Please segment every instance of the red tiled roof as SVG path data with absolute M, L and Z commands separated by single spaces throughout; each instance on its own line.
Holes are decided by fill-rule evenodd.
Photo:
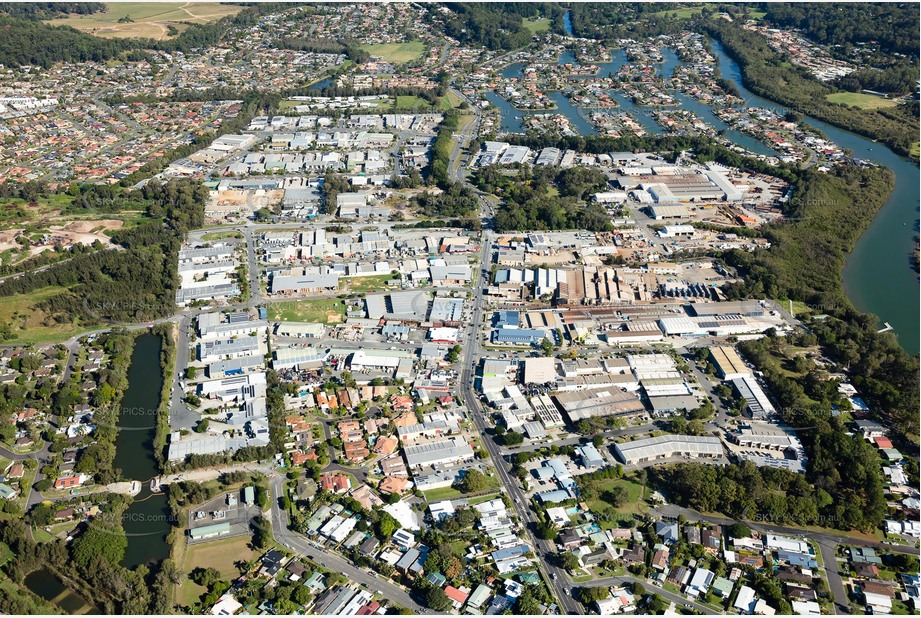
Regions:
M 463 603 L 467 600 L 468 594 L 461 591 L 451 586 L 446 586 L 444 590 L 445 594 L 451 599 L 459 603 Z

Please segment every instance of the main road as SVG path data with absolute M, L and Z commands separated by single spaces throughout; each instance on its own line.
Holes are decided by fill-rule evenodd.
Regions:
M 510 473 L 509 466 L 503 457 L 498 445 L 487 434 L 486 412 L 481 406 L 474 387 L 476 361 L 482 356 L 483 351 L 480 344 L 479 329 L 483 319 L 484 309 L 483 289 L 486 284 L 483 271 L 488 272 L 487 266 L 491 252 L 492 236 L 488 230 L 484 232 L 479 264 L 480 271 L 475 275 L 476 286 L 471 319 L 465 330 L 466 344 L 460 380 L 460 385 L 467 408 L 482 439 L 483 444 L 491 458 L 505 492 L 511 500 L 512 511 L 516 513 L 532 546 L 538 549 L 538 569 L 556 598 L 559 606 L 564 613 L 584 614 L 581 604 L 572 599 L 571 588 L 565 571 L 547 561 L 546 556 L 556 550 L 550 541 L 539 539 L 534 535 L 532 527 L 537 521 L 528 508 L 527 499 L 518 482 Z

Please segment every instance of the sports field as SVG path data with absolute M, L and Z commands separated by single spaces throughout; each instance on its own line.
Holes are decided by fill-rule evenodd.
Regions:
M 393 43 L 366 45 L 361 46 L 362 49 L 370 53 L 372 57 L 398 65 L 417 59 L 425 52 L 425 44 L 421 41 L 410 41 L 401 43 Z
M 857 93 L 843 92 L 826 95 L 826 99 L 830 102 L 853 106 L 869 110 L 893 107 L 898 104 L 896 101 L 875 95 L 863 93 Z
M 53 26 L 66 25 L 100 37 L 127 38 L 131 37 L 150 38 L 159 40 L 171 37 L 169 26 L 180 32 L 187 26 L 179 22 L 188 22 L 202 24 L 216 21 L 228 15 L 234 15 L 245 7 L 238 5 L 224 4 L 216 2 L 113 2 L 105 4 L 107 8 L 106 12 L 87 15 L 71 15 L 64 18 L 45 21 Z
M 527 19 L 522 22 L 523 26 L 530 31 L 532 35 L 544 32 L 549 31 L 551 24 L 551 20 L 546 18 L 537 18 L 535 19 Z

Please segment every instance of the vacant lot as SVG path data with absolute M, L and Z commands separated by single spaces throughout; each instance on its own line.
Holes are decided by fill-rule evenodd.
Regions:
M 408 41 L 410 42 L 367 45 L 360 46 L 362 49 L 370 53 L 372 57 L 398 65 L 417 59 L 425 52 L 425 44 L 421 41 Z
M 9 324 L 13 338 L 4 343 L 9 344 L 43 343 L 64 340 L 80 332 L 91 330 L 92 324 L 72 323 L 54 324 L 44 312 L 37 307 L 40 302 L 63 292 L 67 288 L 57 287 L 48 287 L 26 294 L 18 294 L 0 298 L 0 325 Z
M 627 518 L 632 515 L 644 515 L 648 510 L 648 506 L 645 500 L 645 489 L 643 485 L 630 478 L 621 478 L 596 481 L 591 484 L 599 497 L 588 501 L 589 506 L 593 512 L 600 515 L 597 519 L 601 527 L 605 529 L 618 527 L 620 519 Z M 618 487 L 623 488 L 626 492 L 622 503 L 616 508 L 604 499 L 605 492 L 613 491 Z
M 346 308 L 344 301 L 337 299 L 318 299 L 316 300 L 303 300 L 274 303 L 270 304 L 268 310 L 269 320 L 276 321 L 313 322 L 327 324 L 338 324 L 344 320 Z
M 179 22 L 187 22 L 203 24 L 214 22 L 228 15 L 233 15 L 242 10 L 243 6 L 210 2 L 125 2 L 123 3 L 106 3 L 107 12 L 88 15 L 71 15 L 65 18 L 46 21 L 51 25 L 66 25 L 97 36 L 126 38 L 131 37 L 150 38 L 159 40 L 171 37 L 170 26 L 179 32 L 187 26 Z
M 382 275 L 362 276 L 342 279 L 340 285 L 342 289 L 351 293 L 362 293 L 382 290 L 388 288 L 387 282 L 395 277 L 389 273 Z
M 180 569 L 187 574 L 200 567 L 205 568 L 212 567 L 219 571 L 224 580 L 231 580 L 240 574 L 239 569 L 234 564 L 240 561 L 248 561 L 257 558 L 260 554 L 250 548 L 251 536 L 245 535 L 189 546 L 186 550 Z M 196 602 L 206 589 L 187 579 L 181 586 L 179 602 L 184 605 L 191 605 Z
M 211 241 L 215 241 L 229 239 L 243 239 L 243 234 L 235 230 L 231 230 L 229 231 L 213 232 L 202 234 L 202 240 Z
M 691 7 L 684 7 L 672 9 L 668 9 L 663 11 L 657 11 L 654 15 L 658 16 L 669 15 L 669 16 L 673 15 L 680 19 L 688 19 L 696 16 L 701 12 L 704 7 L 702 6 L 693 6 Z
M 461 103 L 462 99 L 452 91 L 448 90 L 445 95 L 440 98 L 437 106 L 439 110 L 448 110 L 458 106 Z M 461 125 L 459 129 L 464 128 Z
M 826 99 L 830 102 L 852 106 L 870 110 L 884 108 L 893 107 L 897 105 L 896 101 L 872 94 L 843 92 L 826 95 Z

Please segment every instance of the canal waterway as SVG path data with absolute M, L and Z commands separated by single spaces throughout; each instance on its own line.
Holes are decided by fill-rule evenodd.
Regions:
M 142 482 L 141 490 L 123 516 L 123 526 L 129 543 L 122 564 L 129 568 L 160 561 L 169 556 L 170 547 L 165 538 L 171 528 L 169 507 L 165 494 L 152 494 L 149 489 L 149 480 L 159 473 L 154 455 L 154 441 L 156 433 L 157 414 L 163 381 L 160 360 L 162 342 L 159 336 L 148 333 L 137 337 L 127 375 L 128 387 L 123 398 L 116 449 L 115 467 L 121 470 L 124 478 Z
M 851 151 L 854 157 L 874 162 L 892 170 L 896 177 L 895 190 L 860 239 L 847 260 L 843 272 L 844 290 L 857 309 L 877 315 L 881 322 L 891 325 L 902 347 L 911 354 L 917 354 L 919 350 L 921 304 L 918 278 L 911 266 L 910 259 L 919 225 L 919 168 L 911 159 L 897 155 L 884 145 L 808 116 L 805 122 L 823 133 L 836 144 Z M 675 94 L 682 108 L 691 110 L 734 143 L 756 154 L 775 155 L 774 151 L 753 137 L 732 129 L 715 115 L 711 107 L 680 93 Z M 744 86 L 738 64 L 730 58 L 718 41 L 711 41 L 722 77 L 734 83 L 746 105 L 786 112 L 783 106 L 754 94 Z M 506 132 L 523 132 L 522 118 L 530 114 L 516 109 L 502 97 L 490 92 L 486 98 L 500 109 L 502 130 Z M 573 129 L 588 135 L 596 134 L 585 119 L 584 111 L 573 105 L 559 92 L 549 94 L 558 107 L 557 113 L 566 115 Z M 651 117 L 649 108 L 635 105 L 627 96 L 612 92 L 620 107 L 638 121 L 647 132 L 660 135 L 664 129 Z M 658 71 L 668 79 L 680 61 L 674 51 L 666 48 Z M 601 65 L 598 75 L 606 76 L 626 63 L 622 50 L 616 50 L 610 62 Z M 521 77 L 524 63 L 514 63 L 501 72 L 506 78 Z M 572 54 L 565 52 L 559 60 L 562 65 L 573 61 Z M 567 13 L 563 24 L 569 24 Z
M 69 588 L 55 575 L 47 569 L 39 569 L 28 574 L 24 580 L 25 586 L 32 592 L 46 600 L 53 603 L 63 610 L 68 614 L 87 613 L 98 613 L 98 608 L 90 607 L 84 598 Z

